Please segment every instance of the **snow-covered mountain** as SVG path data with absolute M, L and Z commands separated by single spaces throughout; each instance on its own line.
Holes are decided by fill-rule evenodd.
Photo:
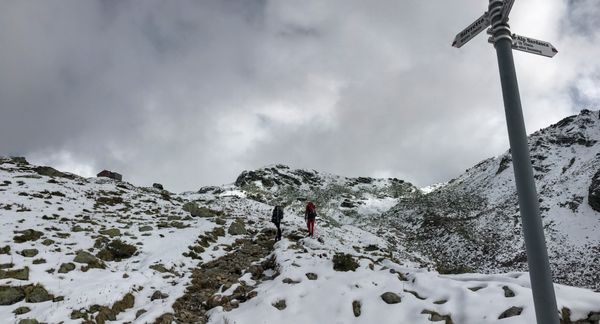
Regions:
M 471 272 L 523 271 L 527 266 L 510 152 L 483 161 L 445 185 L 428 194 L 415 194 L 406 198 L 382 217 L 392 227 L 400 231 L 409 250 L 426 254 L 440 272 L 450 273 Z M 568 117 L 553 125 L 532 134 L 529 138 L 533 167 L 554 278 L 558 282 L 600 290 L 600 212 L 598 196 L 598 174 L 600 167 L 600 117 L 598 112 L 583 110 L 579 115 Z
M 508 154 L 481 162 L 461 176 L 427 193 L 399 179 L 350 178 L 276 165 L 241 173 L 233 185 L 203 187 L 199 191 L 177 194 L 155 188 L 146 188 L 107 178 L 84 178 L 47 167 L 30 165 L 24 158 L 0 158 L 0 323 L 8 323 L 198 323 L 432 323 L 533 323 L 535 318 L 528 276 L 525 269 Z M 584 112 L 532 135 L 531 141 L 553 263 L 560 282 L 597 289 L 592 278 L 597 275 L 598 213 L 591 208 L 599 192 L 591 178 L 599 178 L 596 140 L 600 139 L 598 112 Z M 600 318 L 600 293 L 587 289 L 555 284 L 560 314 L 565 323 L 596 323 Z M 316 237 L 307 237 L 302 210 L 309 199 L 318 205 Z M 275 243 L 270 214 L 274 204 L 284 204 L 283 239 Z

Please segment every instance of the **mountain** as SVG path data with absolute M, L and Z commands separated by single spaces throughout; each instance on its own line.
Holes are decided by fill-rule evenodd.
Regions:
M 155 187 L 141 187 L 116 179 L 83 177 L 27 162 L 24 158 L 0 157 L 0 316 L 2 323 L 213 323 L 415 323 L 531 323 L 535 321 L 530 284 L 523 257 L 509 154 L 483 161 L 446 185 L 438 185 L 429 193 L 399 179 L 352 178 L 278 165 L 242 172 L 233 184 L 200 188 L 194 192 L 174 193 Z M 582 287 L 597 289 L 588 274 L 597 275 L 597 270 L 585 264 L 598 264 L 593 249 L 597 242 L 598 163 L 597 158 L 598 112 L 584 112 L 532 135 L 531 141 L 554 270 L 559 281 L 580 287 L 555 283 L 559 310 L 564 323 L 596 323 L 600 318 L 600 293 Z M 303 214 L 307 199 L 316 202 L 318 214 L 315 238 L 307 237 Z M 274 242 L 275 230 L 269 219 L 274 204 L 285 205 L 282 241 Z
M 429 257 L 439 272 L 446 273 L 475 272 L 491 273 L 496 272 L 525 271 L 527 266 L 510 151 L 502 155 L 482 161 L 445 185 L 428 194 L 417 193 L 403 199 L 393 208 L 381 217 L 389 226 L 399 231 L 404 239 L 403 244 L 410 251 L 421 253 Z M 533 133 L 529 138 L 530 151 L 553 275 L 557 282 L 600 290 L 600 269 L 598 265 L 600 249 L 600 210 L 598 203 L 598 187 L 600 164 L 600 117 L 598 112 L 583 110 L 579 115 L 568 117 L 549 127 Z

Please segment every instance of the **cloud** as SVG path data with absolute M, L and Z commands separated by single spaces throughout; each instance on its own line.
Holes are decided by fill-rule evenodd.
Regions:
M 0 62 L 0 154 L 25 155 L 34 161 L 88 174 L 107 168 L 123 173 L 126 180 L 142 185 L 161 182 L 174 191 L 193 190 L 202 185 L 232 182 L 240 171 L 279 162 L 346 175 L 389 175 L 424 185 L 450 179 L 478 161 L 508 149 L 495 53 L 483 34 L 459 50 L 449 47 L 454 35 L 484 11 L 486 3 L 467 0 L 450 3 L 381 1 L 200 1 L 63 1 L 55 2 L 13 1 L 0 4 L 0 44 L 4 44 Z M 516 2 L 510 20 L 515 32 L 555 43 L 560 53 L 552 60 L 515 52 L 525 117 L 530 132 L 597 102 L 600 65 L 593 57 L 597 57 L 598 24 L 594 0 L 560 1 Z

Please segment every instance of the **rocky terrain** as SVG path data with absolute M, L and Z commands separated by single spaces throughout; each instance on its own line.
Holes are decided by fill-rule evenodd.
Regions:
M 380 218 L 390 226 L 400 231 L 410 251 L 424 254 L 431 259 L 435 268 L 443 273 L 482 272 L 487 273 L 517 271 L 525 271 L 527 267 L 521 230 L 521 223 L 510 155 L 508 151 L 500 156 L 485 160 L 431 193 L 425 195 L 418 192 L 401 200 L 399 204 Z M 598 112 L 584 110 L 579 115 L 566 118 L 556 124 L 532 134 L 529 141 L 541 211 L 554 277 L 557 282 L 590 288 L 600 292 L 600 267 L 598 267 L 600 247 L 599 171 L 600 167 L 600 117 Z
M 163 190 L 162 186 L 138 187 L 115 178 L 85 178 L 43 166 L 30 165 L 24 158 L 0 158 L 0 313 L 1 323 L 104 323 L 112 321 L 124 323 L 398 323 L 533 323 L 535 317 L 522 242 L 509 153 L 484 161 L 429 193 L 399 179 L 350 178 L 278 165 L 242 172 L 232 185 L 204 187 L 197 191 L 178 194 Z M 599 159 L 600 119 L 597 112 L 585 111 L 532 135 L 530 141 L 553 268 L 557 282 L 570 285 L 555 284 L 562 323 L 597 323 L 600 319 L 600 294 L 598 290 Z M 302 211 L 308 199 L 319 206 L 315 238 L 307 237 Z M 284 204 L 283 239 L 275 243 L 270 215 L 273 204 Z

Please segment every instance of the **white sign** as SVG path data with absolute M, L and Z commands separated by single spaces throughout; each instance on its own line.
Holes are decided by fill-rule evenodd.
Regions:
M 502 9 L 502 21 L 504 22 L 508 21 L 508 16 L 513 6 L 515 0 L 504 0 L 504 5 Z
M 544 56 L 548 57 L 552 57 L 558 53 L 556 49 L 551 43 L 519 35 L 513 33 L 512 38 L 513 39 L 512 46 L 513 49 Z
M 452 44 L 452 46 L 459 48 L 465 44 L 473 38 L 490 25 L 490 21 L 487 12 L 479 18 L 474 22 L 462 31 L 457 34 Z

